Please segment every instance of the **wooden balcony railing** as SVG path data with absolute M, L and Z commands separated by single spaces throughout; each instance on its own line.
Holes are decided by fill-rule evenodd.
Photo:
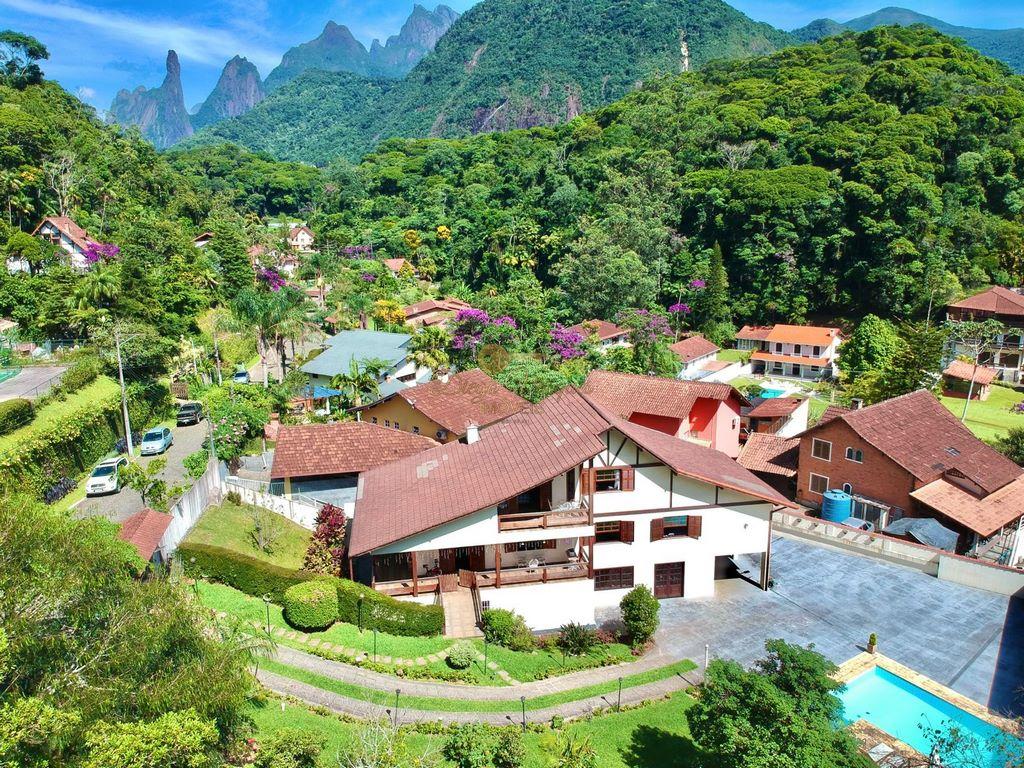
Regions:
M 592 525 L 592 520 L 589 510 L 584 503 L 580 506 L 569 509 L 505 514 L 499 516 L 499 531 L 509 531 L 531 529 L 546 529 L 553 528 Z
M 373 586 L 377 591 L 391 596 L 420 595 L 435 593 L 440 590 L 440 579 L 436 577 L 421 576 L 414 582 L 412 578 L 400 580 L 381 582 L 375 582 Z
M 589 578 L 588 564 L 584 561 L 576 563 L 566 563 L 529 567 L 501 568 L 500 576 L 494 571 L 481 571 L 473 573 L 474 587 L 478 588 L 548 582 Z

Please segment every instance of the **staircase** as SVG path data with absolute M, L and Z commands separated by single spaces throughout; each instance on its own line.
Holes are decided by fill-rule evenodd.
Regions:
M 466 638 L 483 636 L 477 626 L 477 619 L 475 606 L 471 589 L 460 587 L 452 591 L 441 591 L 441 603 L 444 610 L 445 620 L 445 636 L 451 638 Z

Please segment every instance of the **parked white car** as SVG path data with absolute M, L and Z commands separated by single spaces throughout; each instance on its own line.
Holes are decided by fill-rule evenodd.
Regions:
M 123 457 L 102 461 L 96 466 L 86 482 L 86 496 L 92 496 L 119 492 L 121 488 L 121 478 L 120 473 L 123 468 L 127 466 L 127 459 Z
M 173 437 L 170 429 L 165 427 L 149 430 L 144 436 L 140 448 L 141 455 L 155 455 L 160 454 L 167 450 L 173 443 Z

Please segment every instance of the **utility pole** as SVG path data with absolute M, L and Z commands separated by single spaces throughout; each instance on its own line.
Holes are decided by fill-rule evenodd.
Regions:
M 118 373 L 121 392 L 122 409 L 125 433 L 126 437 L 126 447 L 128 456 L 134 458 L 134 449 L 126 393 L 123 371 L 123 365 L 120 341 L 120 328 L 116 321 L 114 327 L 114 332 L 115 344 L 118 367 Z
M 222 386 L 223 384 L 221 368 L 221 362 L 219 354 L 219 345 L 216 330 L 213 330 L 212 334 L 213 338 L 217 374 L 218 382 L 218 386 Z

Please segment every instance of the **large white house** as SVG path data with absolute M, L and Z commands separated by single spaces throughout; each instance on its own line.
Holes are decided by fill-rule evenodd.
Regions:
M 837 361 L 842 340 L 839 328 L 777 324 L 773 326 L 745 326 L 736 334 L 736 347 L 742 350 L 752 350 L 751 364 L 754 374 L 816 379 L 838 375 Z
M 438 592 L 470 592 L 478 610 L 501 607 L 516 610 L 533 629 L 549 629 L 571 621 L 594 623 L 597 609 L 615 606 L 632 586 L 646 584 L 659 598 L 712 596 L 716 575 L 725 571 L 729 558 L 741 555 L 760 556 L 760 582 L 767 584 L 771 511 L 792 503 L 719 451 L 618 418 L 575 389 L 568 388 L 523 411 L 467 436 L 467 442 L 446 444 L 366 472 L 359 479 L 349 553 L 351 576 L 389 594 L 433 601 Z

